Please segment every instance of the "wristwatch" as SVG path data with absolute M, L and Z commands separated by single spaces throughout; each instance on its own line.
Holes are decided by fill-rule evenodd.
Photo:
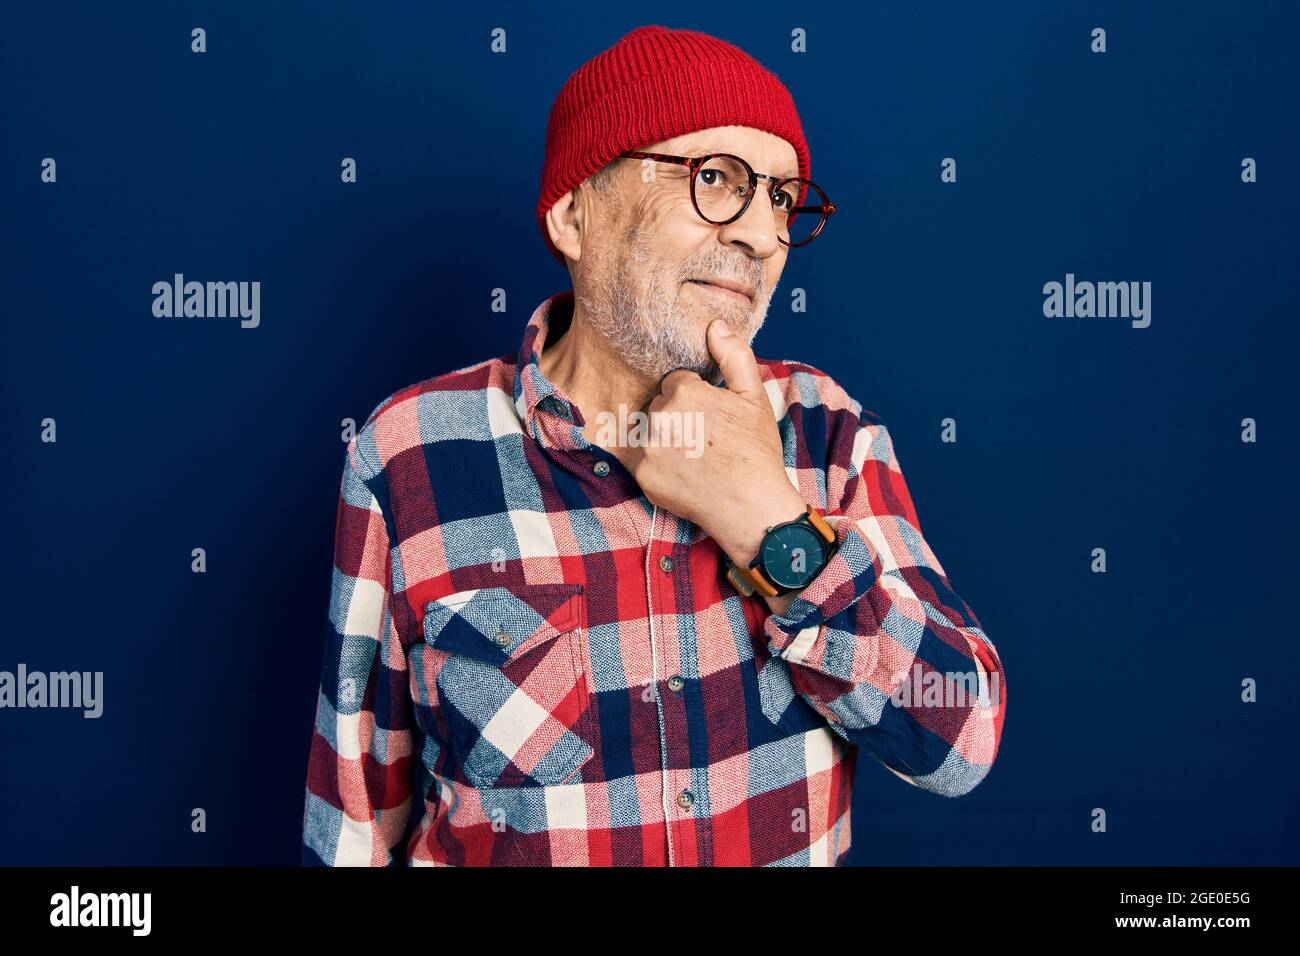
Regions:
M 792 520 L 768 527 L 754 559 L 744 568 L 738 566 L 723 552 L 727 568 L 726 576 L 732 585 L 746 597 L 756 592 L 764 596 L 773 597 L 801 589 L 809 584 L 836 552 L 837 544 L 836 533 L 819 511 L 808 505 L 804 513 Z

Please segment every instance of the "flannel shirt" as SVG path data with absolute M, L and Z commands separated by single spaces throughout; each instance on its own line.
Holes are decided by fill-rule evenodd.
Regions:
M 301 854 L 307 865 L 584 865 L 588 866 L 839 865 L 850 848 L 850 794 L 859 750 L 918 788 L 955 798 L 983 780 L 999 748 L 1006 688 L 997 651 L 924 540 L 886 425 L 823 372 L 802 363 L 759 359 L 759 368 L 779 426 L 789 480 L 836 528 L 838 551 L 780 617 L 757 595 L 743 597 L 727 582 L 719 546 L 698 527 L 649 502 L 616 456 L 583 438 L 583 413 L 542 374 L 538 361 L 554 316 L 557 339 L 572 317 L 572 291 L 547 298 L 532 314 L 518 351 L 404 387 L 379 404 L 347 447 L 337 511 L 329 630 L 310 751 Z

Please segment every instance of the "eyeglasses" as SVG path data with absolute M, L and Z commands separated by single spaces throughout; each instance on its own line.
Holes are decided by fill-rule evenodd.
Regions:
M 690 194 L 695 211 L 706 221 L 716 225 L 724 225 L 735 221 L 745 213 L 756 192 L 759 179 L 770 180 L 769 192 L 779 240 L 784 246 L 797 247 L 807 245 L 821 233 L 829 216 L 836 212 L 836 207 L 819 187 L 809 180 L 796 177 L 782 178 L 756 173 L 744 159 L 728 153 L 712 153 L 693 158 L 638 151 L 625 151 L 616 158 L 631 158 L 676 164 L 688 167 L 690 174 Z

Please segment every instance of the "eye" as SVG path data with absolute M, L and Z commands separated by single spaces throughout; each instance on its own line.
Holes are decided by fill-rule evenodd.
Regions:
M 697 175 L 697 185 L 711 189 L 716 188 L 733 191 L 738 195 L 743 196 L 748 192 L 749 187 L 743 176 L 725 168 L 705 167 Z

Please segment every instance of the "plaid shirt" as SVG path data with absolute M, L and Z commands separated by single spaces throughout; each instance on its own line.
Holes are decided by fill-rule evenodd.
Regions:
M 530 317 L 518 355 L 495 358 L 406 387 L 377 406 L 346 451 L 338 508 L 328 637 L 308 767 L 302 854 L 310 865 L 836 865 L 850 847 L 850 795 L 857 752 L 865 752 L 908 783 L 944 796 L 964 795 L 985 777 L 999 748 L 1006 691 L 998 654 L 924 539 L 885 424 L 824 373 L 803 363 L 758 360 L 779 427 L 790 481 L 835 526 L 839 550 L 780 617 L 758 595 L 743 597 L 726 581 L 719 546 L 698 527 L 649 502 L 616 456 L 584 439 L 582 412 L 542 374 L 538 361 L 553 315 L 571 317 L 572 291 L 548 298 Z

